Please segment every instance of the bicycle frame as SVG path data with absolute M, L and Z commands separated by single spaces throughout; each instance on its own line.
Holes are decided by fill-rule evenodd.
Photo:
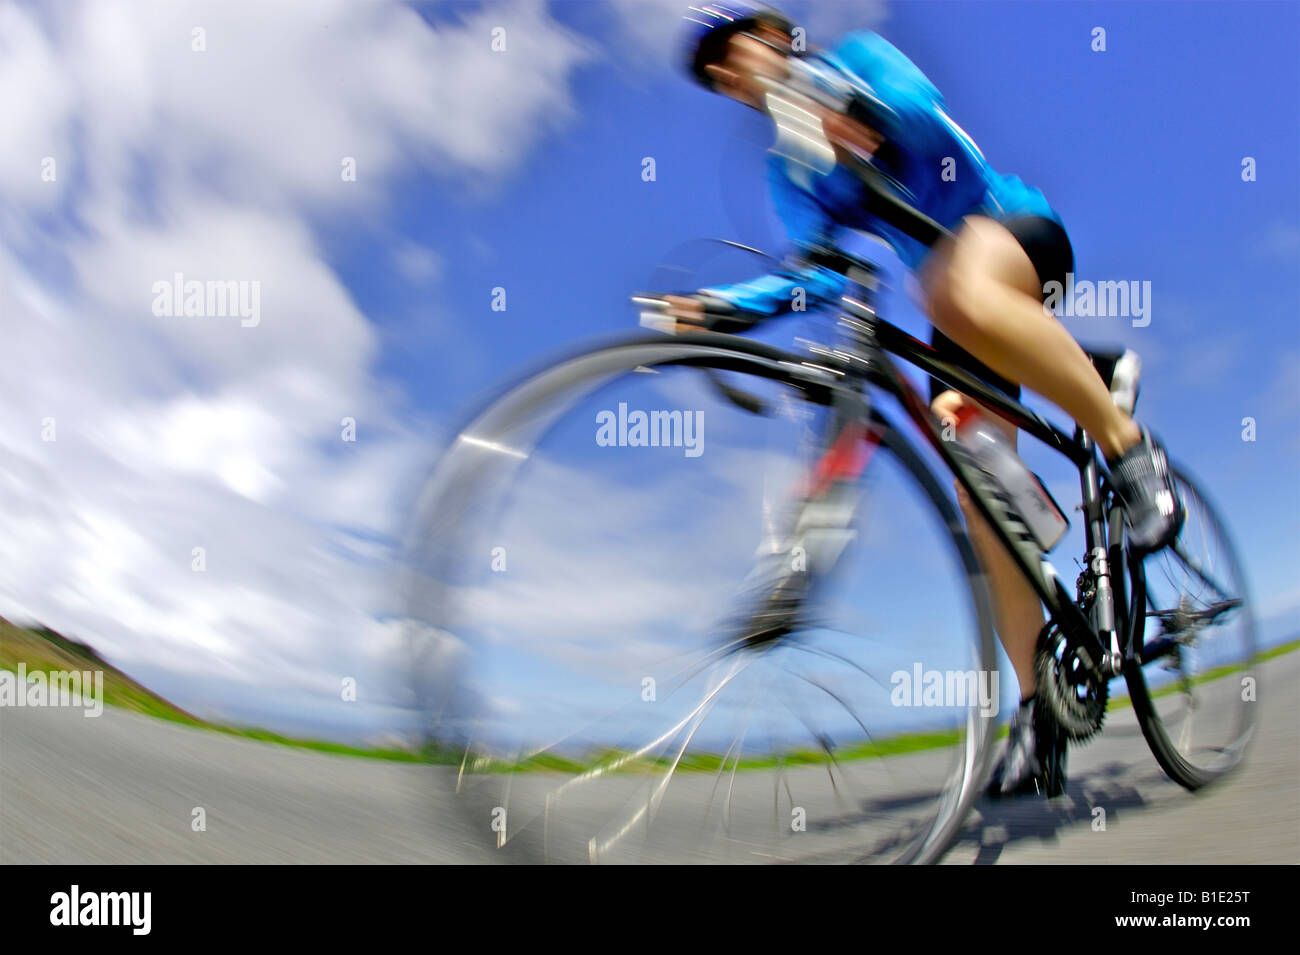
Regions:
M 1101 682 L 1121 673 L 1125 652 L 1116 629 L 1116 605 L 1110 584 L 1105 498 L 1100 468 L 1092 439 L 1079 427 L 1072 438 L 1014 400 L 938 357 L 933 349 L 879 318 L 870 304 L 876 269 L 871 263 L 836 250 L 817 249 L 813 256 L 829 253 L 832 262 L 820 261 L 863 290 L 865 300 L 848 294 L 840 299 L 846 311 L 839 321 L 847 331 L 845 347 L 821 351 L 836 364 L 835 373 L 893 395 L 954 474 L 1013 557 L 1020 570 L 1049 611 L 1049 622 L 1058 625 L 1085 668 Z M 1091 574 L 1091 609 L 1094 620 L 1090 622 L 1066 589 L 1022 521 L 994 495 L 995 485 L 956 441 L 945 441 L 927 405 L 889 360 L 890 353 L 967 393 L 1003 418 L 1071 460 L 1080 473 L 1087 548 L 1085 574 Z M 835 157 L 856 172 L 866 190 L 865 209 L 929 247 L 953 233 L 899 197 L 892 179 L 868 157 L 843 151 Z M 831 151 L 820 122 L 799 121 L 806 112 L 795 108 L 784 121 L 796 124 L 791 135 Z M 809 92 L 790 89 L 787 81 L 767 81 L 768 111 L 807 99 Z M 775 115 L 780 139 L 783 120 Z M 829 448 L 840 435 L 834 433 Z
M 1117 605 L 1110 582 L 1108 526 L 1121 515 L 1107 512 L 1107 496 L 1094 443 L 1081 427 L 1071 436 L 1015 400 L 940 357 L 933 348 L 879 317 L 870 303 L 875 283 L 870 264 L 856 259 L 846 275 L 862 294 L 845 294 L 839 319 L 843 339 L 834 348 L 811 347 L 814 355 L 831 359 L 842 378 L 840 404 L 846 413 L 839 416 L 827 445 L 831 447 L 849 421 L 869 414 L 869 385 L 894 397 L 960 483 L 1048 610 L 1050 624 L 1058 625 L 1083 665 L 1102 683 L 1121 672 L 1126 648 L 1120 641 L 1125 629 L 1117 626 L 1117 616 L 1126 616 L 1127 608 Z M 1001 499 L 992 480 L 957 441 L 943 438 L 942 425 L 906 377 L 899 373 L 891 355 L 955 387 L 1069 460 L 1079 472 L 1086 545 L 1085 566 L 1077 596 L 1072 596 L 1022 521 Z M 1089 586 L 1087 604 L 1092 620 L 1081 607 L 1085 578 Z

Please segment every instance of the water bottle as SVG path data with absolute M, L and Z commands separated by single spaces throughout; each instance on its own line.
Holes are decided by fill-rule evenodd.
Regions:
M 957 418 L 957 435 L 963 446 L 972 454 L 979 466 L 995 480 L 1011 503 L 1012 509 L 1024 522 L 1044 552 L 1050 552 L 1064 536 L 1069 526 L 1068 520 L 1036 475 L 1026 466 L 1003 431 L 985 416 L 968 406 L 959 410 Z

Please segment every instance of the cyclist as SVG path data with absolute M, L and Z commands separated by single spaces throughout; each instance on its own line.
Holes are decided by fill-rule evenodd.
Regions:
M 841 229 L 864 230 L 883 237 L 919 278 L 933 329 L 932 343 L 942 356 L 1017 399 L 1023 384 L 1059 406 L 1083 426 L 1106 456 L 1114 487 L 1124 502 L 1132 545 L 1139 551 L 1154 551 L 1173 542 L 1184 520 L 1164 450 L 1148 432 L 1117 407 L 1088 356 L 1044 306 L 1047 282 L 1061 282 L 1073 268 L 1073 251 L 1061 220 L 1040 191 L 993 170 L 971 138 L 949 117 L 940 93 L 910 59 L 870 30 L 848 34 L 831 50 L 793 51 L 791 22 L 776 10 L 739 0 L 717 0 L 689 8 L 686 67 L 699 84 L 766 113 L 765 81 L 798 84 L 819 94 L 798 103 L 819 119 L 834 161 L 803 161 L 788 151 L 769 156 L 769 182 L 776 208 L 797 251 L 831 247 Z M 1065 784 L 1065 736 L 1037 702 L 1034 657 L 1043 619 L 1040 601 L 960 487 L 956 490 L 974 545 L 992 584 L 997 631 L 1018 678 L 1022 702 L 1013 719 L 1010 740 L 989 784 L 989 795 L 1061 794 Z M 835 301 L 843 289 L 843 277 L 809 262 L 806 254 L 753 281 L 668 298 L 678 326 L 737 331 L 790 309 L 800 288 L 808 305 Z M 864 186 L 852 168 L 864 159 L 889 176 L 902 199 L 956 234 L 931 249 L 866 211 Z M 932 409 L 942 419 L 953 418 L 974 400 L 931 380 Z M 1014 443 L 1015 427 L 994 418 Z

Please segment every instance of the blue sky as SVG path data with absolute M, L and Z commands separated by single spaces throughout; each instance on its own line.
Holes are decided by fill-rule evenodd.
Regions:
M 3 397 L 5 512 L 20 514 L 0 579 L 0 612 L 78 633 L 189 706 L 286 726 L 315 723 L 345 733 L 348 722 L 324 705 L 342 672 L 385 687 L 364 725 L 381 727 L 392 712 L 399 673 L 387 563 L 430 455 L 469 405 L 522 367 L 584 339 L 635 325 L 627 293 L 647 286 L 658 263 L 692 239 L 718 235 L 781 251 L 763 186 L 764 119 L 687 83 L 676 63 L 677 3 L 571 3 L 364 4 L 176 6 L 164 17 L 141 8 L 0 6 L 1 77 L 30 92 L 1 111 L 0 194 L 5 309 L 19 330 Z M 850 27 L 874 26 L 919 64 L 994 166 L 1043 189 L 1070 229 L 1080 278 L 1151 281 L 1152 322 L 1136 329 L 1125 319 L 1074 319 L 1068 326 L 1084 342 L 1123 342 L 1145 358 L 1141 415 L 1213 492 L 1245 552 L 1268 638 L 1300 628 L 1300 312 L 1300 7 L 1283 3 L 836 3 L 787 5 L 822 46 Z M 267 322 L 241 338 L 213 325 L 158 324 L 140 310 L 151 282 L 174 271 L 263 280 Z M 1062 502 L 1071 496 L 1070 475 L 1032 447 L 1025 454 Z M 197 585 L 188 555 L 202 537 L 214 569 Z M 919 333 L 924 320 L 897 294 L 889 317 Z M 341 446 L 335 433 L 342 415 L 359 417 L 363 440 Z M 63 160 L 59 183 L 39 183 L 32 172 L 50 154 Z M 498 24 L 508 31 L 507 53 L 490 53 L 484 36 Z M 339 185 L 339 156 L 358 158 L 358 182 Z M 60 443 L 41 443 L 37 421 L 59 417 Z M 185 49 L 195 22 L 208 25 L 206 53 Z M 1240 179 L 1245 156 L 1257 160 L 1257 182 Z M 1257 441 L 1242 442 L 1242 418 L 1256 419 Z M 507 311 L 490 309 L 495 286 L 506 288 Z M 1106 29 L 1106 52 L 1091 50 L 1093 28 Z M 645 156 L 656 160 L 655 182 L 640 178 Z M 765 337 L 788 342 L 794 330 L 775 327 Z M 1057 554 L 1068 571 L 1073 538 Z

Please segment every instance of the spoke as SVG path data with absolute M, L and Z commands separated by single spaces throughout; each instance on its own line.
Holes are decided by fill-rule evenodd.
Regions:
M 520 750 L 510 759 L 494 760 L 490 757 L 480 756 L 471 767 L 477 769 L 496 761 L 506 766 L 517 766 L 530 759 L 549 752 L 588 729 L 605 723 L 621 711 L 631 708 L 631 704 L 625 704 L 608 711 L 561 735 L 527 750 Z M 738 648 L 744 641 L 739 639 L 706 653 L 699 663 L 688 664 L 672 676 L 687 673 L 680 681 L 669 690 L 665 698 L 669 698 L 707 667 L 715 657 Z M 466 757 L 462 761 L 457 780 L 457 791 L 466 769 L 466 762 L 470 751 L 467 746 Z M 666 735 L 671 735 L 684 724 L 679 723 L 677 727 L 670 729 Z
M 774 714 L 769 707 L 766 712 L 768 731 L 768 751 L 772 753 L 776 763 L 773 778 L 773 801 L 772 808 L 774 825 L 780 826 L 779 813 L 779 799 L 781 787 L 784 782 L 785 760 L 783 745 L 778 746 L 777 741 L 772 729 Z
M 786 645 L 788 649 L 797 650 L 839 661 L 857 670 L 877 684 L 883 690 L 889 692 L 888 688 L 873 674 L 864 667 L 846 656 L 823 648 L 815 647 L 796 641 Z
M 835 756 L 827 735 L 815 729 L 807 717 L 792 705 L 788 691 L 782 698 L 783 705 L 802 723 L 815 743 L 820 747 L 827 757 L 827 769 L 832 789 L 838 801 L 840 797 L 839 788 L 831 768 L 843 770 Z
M 788 671 L 796 678 L 806 682 L 825 693 L 841 705 L 855 721 L 866 736 L 868 741 L 874 748 L 877 744 L 874 737 L 856 711 L 839 695 L 821 683 L 803 674 L 792 671 Z M 899 781 L 889 764 L 889 760 L 881 755 L 879 759 L 883 771 L 895 782 Z
M 1226 599 L 1232 599 L 1232 595 L 1213 577 L 1201 568 L 1193 558 L 1175 542 L 1172 549 L 1189 571 L 1197 577 L 1206 585 L 1215 590 L 1220 597 Z
M 736 756 L 736 762 L 738 763 L 745 730 L 749 724 L 747 719 L 741 734 L 734 738 L 723 755 L 713 780 L 708 801 L 705 808 L 704 818 L 701 824 L 701 829 L 707 824 L 707 820 L 717 794 L 718 787 L 725 772 L 727 764 L 732 758 L 734 752 Z M 747 709 L 747 714 L 752 714 L 754 708 L 752 704 L 757 698 L 757 690 L 751 700 L 751 704 Z M 724 810 L 724 829 L 725 827 L 725 808 Z
M 856 722 L 873 746 L 875 745 L 875 740 L 866 725 L 853 708 L 838 694 L 818 681 L 801 673 L 789 671 L 796 678 L 808 683 L 828 695 L 842 706 Z
M 669 698 L 683 686 L 687 684 L 708 666 L 729 653 L 733 653 L 743 648 L 747 642 L 744 637 L 739 637 L 709 651 L 696 663 L 689 664 L 668 677 L 669 682 L 681 677 L 668 691 Z
M 732 672 L 721 682 L 704 696 L 698 704 L 684 717 L 662 734 L 639 749 L 621 756 L 609 763 L 594 767 L 562 785 L 556 792 L 557 796 L 569 789 L 604 776 L 643 756 L 657 747 L 667 743 L 702 711 L 707 711 L 718 694 L 735 676 L 749 665 L 749 661 L 738 658 Z
M 677 730 L 693 719 L 693 723 L 661 781 L 651 791 L 644 805 L 638 807 L 620 828 L 603 843 L 598 843 L 598 837 L 592 837 L 588 846 L 590 859 L 594 862 L 631 831 L 643 817 L 649 827 L 666 790 L 685 751 L 714 704 L 719 693 L 751 664 L 752 660 L 737 658 L 730 672 L 708 691 L 697 707 L 682 721 L 678 723 Z M 591 772 L 560 787 L 555 794 L 557 796 L 572 785 L 588 778 L 596 778 Z M 652 744 L 639 752 L 644 752 L 656 743 Z M 626 759 L 615 762 L 621 765 Z
M 732 760 L 732 769 L 727 781 L 727 799 L 723 805 L 723 829 L 731 833 L 732 796 L 736 790 L 736 774 L 740 766 L 741 755 L 744 751 L 745 739 L 749 734 L 749 727 L 754 712 L 752 708 L 745 720 L 745 728 L 736 747 L 736 758 Z M 775 667 L 773 674 L 763 686 L 763 695 L 766 696 L 776 678 Z
M 770 686 L 771 680 L 766 685 L 756 684 L 743 714 L 740 730 L 733 740 L 724 754 L 714 778 L 706 811 L 706 818 L 716 796 L 718 786 L 726 770 L 727 764 L 734 752 L 733 768 L 729 778 L 726 798 L 723 809 L 723 820 L 724 830 L 729 828 L 730 799 L 735 777 L 736 769 L 743 754 L 743 747 L 759 699 Z

